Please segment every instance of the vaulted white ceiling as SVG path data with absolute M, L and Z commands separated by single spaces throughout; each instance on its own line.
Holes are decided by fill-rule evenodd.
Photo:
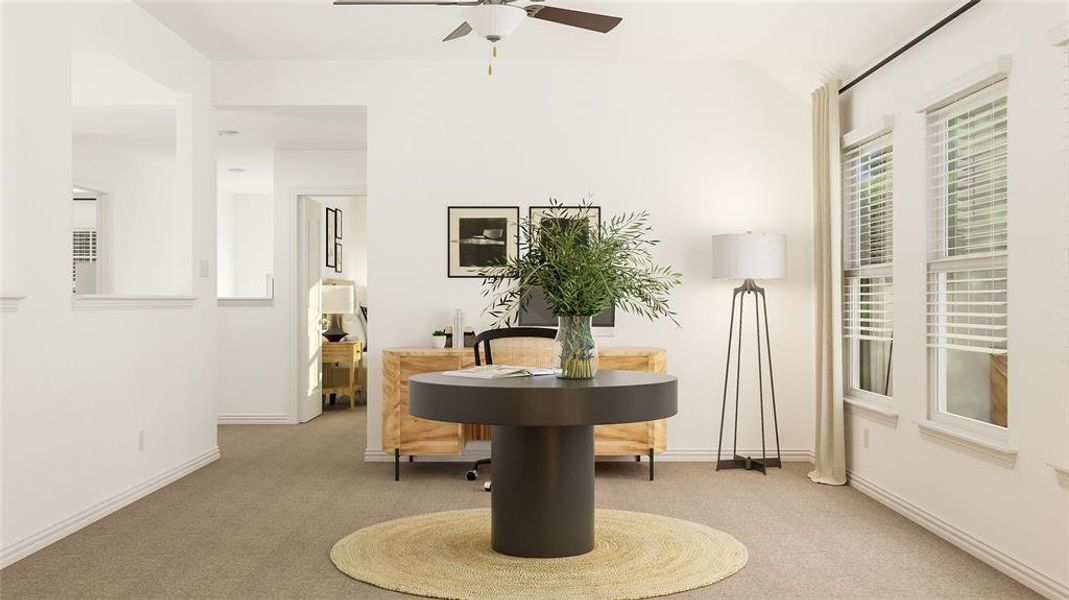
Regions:
M 821 77 L 830 74 L 848 78 L 951 11 L 956 0 L 827 2 L 699 1 L 682 2 L 674 0 L 577 1 L 551 0 L 552 5 L 621 16 L 625 21 L 607 36 L 531 19 L 498 45 L 502 60 L 587 60 L 602 61 L 726 59 L 749 62 L 799 95 L 808 93 Z M 463 21 L 456 7 L 359 7 L 333 6 L 330 0 L 216 0 L 208 3 L 185 0 L 140 0 L 142 7 L 213 60 L 482 60 L 489 52 L 487 41 L 471 36 L 443 44 L 440 40 Z

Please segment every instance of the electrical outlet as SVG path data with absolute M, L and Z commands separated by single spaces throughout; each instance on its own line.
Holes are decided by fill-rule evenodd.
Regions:
M 138 430 L 138 451 L 144 451 L 145 447 L 145 443 L 144 430 Z
M 863 447 L 867 449 L 868 447 L 869 449 L 869 430 L 867 427 L 863 429 Z
M 202 259 L 199 263 L 199 273 L 201 278 L 206 278 L 210 276 L 210 264 L 208 260 Z

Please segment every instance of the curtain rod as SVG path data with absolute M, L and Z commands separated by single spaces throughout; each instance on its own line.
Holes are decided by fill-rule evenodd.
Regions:
M 874 65 L 842 86 L 839 90 L 840 94 L 846 91 L 901 55 L 926 38 L 971 8 L 980 3 L 981 0 L 970 0 L 942 19 Z

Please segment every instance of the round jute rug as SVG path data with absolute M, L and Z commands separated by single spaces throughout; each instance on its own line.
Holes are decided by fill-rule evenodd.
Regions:
M 582 556 L 554 559 L 517 558 L 497 553 L 490 548 L 490 514 L 487 508 L 427 514 L 385 522 L 354 532 L 336 543 L 329 556 L 344 574 L 380 588 L 422 596 L 458 600 L 480 599 L 497 600 L 548 598 L 567 600 L 631 600 L 667 595 L 710 585 L 740 571 L 747 562 L 747 548 L 727 533 L 687 521 L 644 513 L 609 510 L 597 510 L 595 550 Z

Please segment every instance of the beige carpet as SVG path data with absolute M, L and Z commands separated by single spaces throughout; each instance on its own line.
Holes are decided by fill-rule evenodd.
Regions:
M 490 542 L 490 510 L 484 509 L 430 513 L 385 522 L 359 530 L 339 541 L 329 553 L 338 569 L 355 579 L 386 589 L 422 596 L 452 600 L 528 600 L 536 597 L 563 600 L 639 600 L 706 587 L 734 574 L 746 565 L 747 549 L 727 533 L 687 521 L 647 513 L 601 509 L 596 510 L 594 550 L 585 554 L 566 558 L 520 558 L 493 552 Z
M 88 598 L 175 599 L 332 598 L 400 600 L 406 596 L 360 583 L 338 571 L 327 556 L 334 543 L 353 531 L 383 521 L 427 512 L 489 507 L 489 497 L 478 483 L 464 480 L 465 465 L 433 463 L 402 464 L 402 481 L 392 482 L 392 464 L 363 464 L 364 414 L 340 408 L 301 426 L 228 426 L 220 428 L 221 460 L 1 571 L 0 594 L 3 600 Z M 1038 598 L 1035 594 L 853 489 L 813 485 L 805 477 L 807 465 L 792 464 L 765 477 L 741 471 L 714 472 L 710 464 L 665 463 L 657 468 L 657 482 L 646 482 L 645 463 L 600 463 L 596 488 L 598 507 L 649 512 L 689 520 L 731 533 L 749 549 L 749 562 L 744 570 L 713 586 L 670 597 L 674 600 L 706 598 L 762 599 Z

